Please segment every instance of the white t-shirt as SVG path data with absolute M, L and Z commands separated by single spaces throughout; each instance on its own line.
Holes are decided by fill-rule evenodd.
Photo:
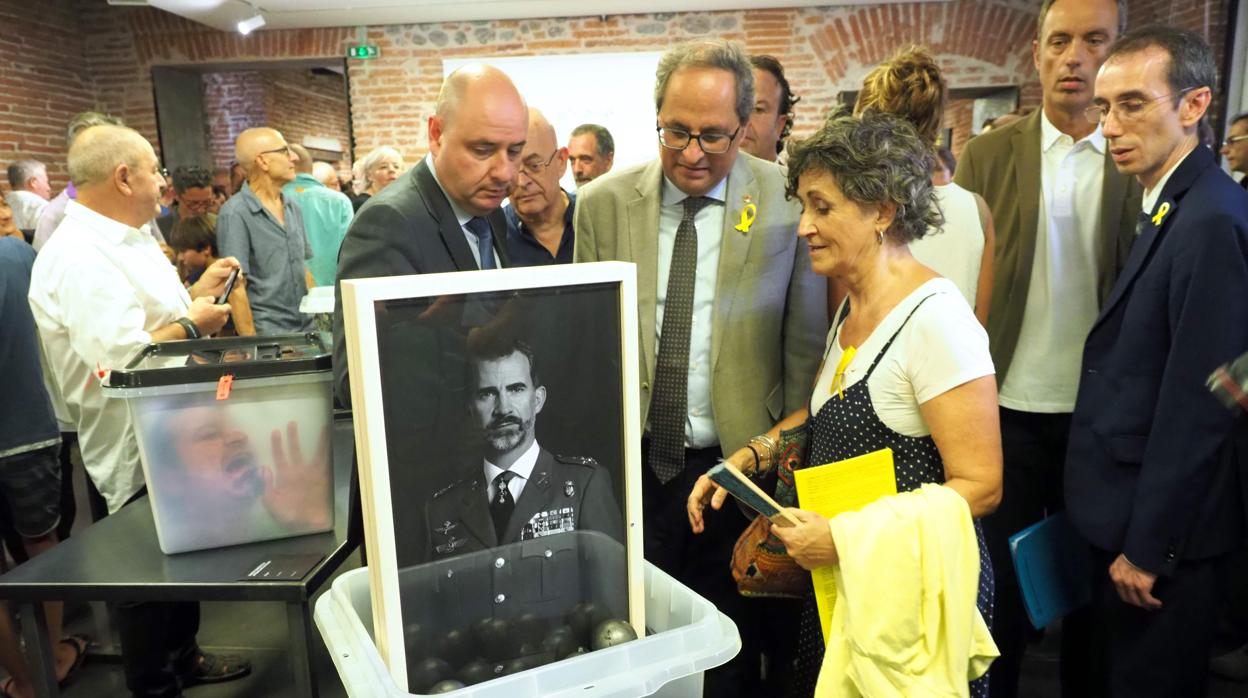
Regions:
M 847 389 L 860 381 L 894 333 L 899 333 L 868 381 L 873 409 L 887 427 L 906 436 L 919 437 L 931 435 L 919 409 L 920 405 L 966 382 L 995 373 L 986 333 L 953 283 L 947 279 L 937 278 L 922 284 L 890 311 L 857 350 L 845 373 L 844 384 Z M 833 378 L 843 350 L 839 339 L 841 323 L 837 323 L 827 339 L 828 351 L 811 400 L 812 413 L 816 413 L 833 395 L 831 391 Z M 839 319 L 844 304 L 836 313 Z
M 111 369 L 119 367 L 140 347 L 151 342 L 151 333 L 185 315 L 191 300 L 173 268 L 146 227 L 137 230 L 70 200 L 65 208 L 65 217 L 36 258 L 32 273 L 29 300 L 50 369 L 64 396 L 69 416 L 77 427 L 84 466 L 113 513 L 143 485 L 137 442 L 125 400 L 106 397 L 101 389 Z
M 983 228 L 974 194 L 954 183 L 946 185 L 933 187 L 936 199 L 944 218 L 944 225 L 939 230 L 929 230 L 927 234 L 909 245 L 910 251 L 918 261 L 953 282 L 974 309 L 985 241 Z

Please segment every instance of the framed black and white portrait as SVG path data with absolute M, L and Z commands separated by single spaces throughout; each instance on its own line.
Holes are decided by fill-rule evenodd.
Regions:
M 478 683 L 596 649 L 628 625 L 639 636 L 644 630 L 642 566 L 636 291 L 634 265 L 612 262 L 342 281 L 342 296 L 373 608 L 374 637 L 397 685 L 411 691 L 427 691 L 441 682 Z

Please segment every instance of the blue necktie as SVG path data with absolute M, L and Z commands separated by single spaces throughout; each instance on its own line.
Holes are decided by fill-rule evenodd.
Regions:
M 492 243 L 492 230 L 487 219 L 480 217 L 473 217 L 466 224 L 476 237 L 480 260 L 479 268 L 483 270 L 496 268 Z

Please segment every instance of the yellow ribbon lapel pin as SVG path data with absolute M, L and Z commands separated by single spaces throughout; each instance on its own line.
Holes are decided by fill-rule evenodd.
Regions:
M 1158 208 L 1156 214 L 1151 218 L 1154 226 L 1160 227 L 1165 217 L 1170 211 L 1171 208 L 1169 202 L 1163 202 Z
M 755 204 L 750 201 L 750 197 L 744 197 L 744 205 L 740 213 L 740 219 L 738 224 L 734 228 L 744 234 L 748 234 L 752 225 L 757 217 L 757 208 Z

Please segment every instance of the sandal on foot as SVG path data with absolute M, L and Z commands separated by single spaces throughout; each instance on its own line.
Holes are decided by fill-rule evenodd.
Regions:
M 61 639 L 58 644 L 65 644 L 70 646 L 74 652 L 74 658 L 67 671 L 64 677 L 58 679 L 58 685 L 63 687 L 69 683 L 85 661 L 90 644 L 90 639 L 82 635 L 70 635 Z
M 250 674 L 251 670 L 251 665 L 249 661 L 237 655 L 222 655 L 207 653 L 201 653 L 189 671 L 182 675 L 182 683 L 186 687 L 203 684 L 209 684 L 226 682 L 242 678 Z

